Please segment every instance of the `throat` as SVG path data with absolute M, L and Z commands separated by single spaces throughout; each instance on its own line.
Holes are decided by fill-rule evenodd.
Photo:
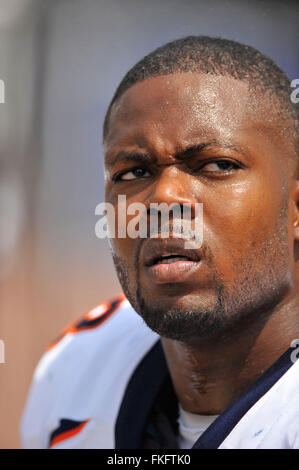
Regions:
M 261 376 L 265 369 L 258 367 L 252 368 L 251 360 L 248 357 L 248 351 L 244 351 L 239 350 L 239 354 L 231 347 L 230 351 L 225 348 L 221 349 L 214 345 L 214 352 L 211 344 L 210 351 L 199 351 L 181 342 L 171 340 L 163 338 L 162 343 L 176 395 L 184 410 L 192 413 L 204 415 L 216 415 L 220 414 L 227 408 Z

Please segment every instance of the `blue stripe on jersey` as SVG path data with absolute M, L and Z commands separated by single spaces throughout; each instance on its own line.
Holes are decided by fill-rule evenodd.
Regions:
M 246 413 L 283 375 L 292 365 L 291 356 L 292 348 L 289 348 L 260 378 L 231 405 L 213 422 L 194 444 L 193 449 L 217 449 L 236 425 Z

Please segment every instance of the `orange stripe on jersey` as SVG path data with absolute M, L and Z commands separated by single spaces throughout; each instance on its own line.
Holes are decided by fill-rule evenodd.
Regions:
M 86 419 L 88 420 L 84 421 L 73 428 L 66 431 L 62 432 L 54 437 L 51 441 L 49 447 L 50 448 L 59 443 L 76 435 L 83 430 L 83 429 L 89 421 L 89 419 Z
M 55 340 L 45 349 L 48 351 L 57 345 L 61 341 L 63 337 L 69 333 L 75 333 L 96 328 L 103 324 L 117 309 L 122 302 L 126 300 L 125 294 L 121 294 L 113 300 L 103 302 L 80 318 L 74 322 L 66 326 L 56 340 Z

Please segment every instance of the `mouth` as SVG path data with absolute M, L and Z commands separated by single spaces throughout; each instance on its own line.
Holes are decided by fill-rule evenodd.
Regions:
M 146 243 L 141 253 L 141 260 L 145 270 L 146 275 L 153 281 L 158 284 L 169 283 L 180 283 L 187 280 L 199 266 L 201 259 L 198 249 L 184 249 L 184 240 L 180 239 L 153 239 Z
M 168 255 L 162 256 L 155 260 L 149 265 L 160 264 L 169 264 L 182 261 L 191 261 L 190 258 L 176 254 L 170 254 L 172 255 Z

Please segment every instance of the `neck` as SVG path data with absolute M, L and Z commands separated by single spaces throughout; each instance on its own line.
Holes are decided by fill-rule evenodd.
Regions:
M 299 338 L 299 295 L 292 294 L 273 310 L 254 321 L 250 317 L 250 322 L 243 322 L 227 332 L 220 333 L 212 339 L 199 340 L 189 344 L 174 340 L 162 338 L 162 343 L 175 390 L 179 401 L 184 410 L 199 414 L 220 414 L 252 384 L 289 348 L 291 343 L 295 338 Z

